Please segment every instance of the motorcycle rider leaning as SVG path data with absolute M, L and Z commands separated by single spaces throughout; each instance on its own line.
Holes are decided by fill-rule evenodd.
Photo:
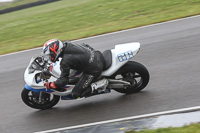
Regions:
M 107 79 L 103 79 L 99 81 L 95 82 L 101 74 L 103 70 L 104 64 L 104 59 L 102 53 L 99 51 L 94 50 L 93 48 L 86 44 L 79 45 L 68 41 L 61 42 L 60 40 L 56 39 L 52 39 L 48 41 L 43 45 L 43 54 L 48 57 L 49 61 L 55 63 L 58 59 L 60 56 L 62 59 L 60 63 L 61 74 L 59 78 L 56 81 L 52 82 L 48 82 L 44 84 L 47 89 L 57 89 L 62 87 L 69 83 L 69 75 L 70 69 L 78 70 L 83 71 L 83 73 L 80 79 L 76 84 L 72 91 L 72 97 L 74 98 L 85 97 L 89 96 L 98 91 L 99 93 L 99 90 L 103 91 L 105 90 L 107 85 L 108 85 L 108 81 Z

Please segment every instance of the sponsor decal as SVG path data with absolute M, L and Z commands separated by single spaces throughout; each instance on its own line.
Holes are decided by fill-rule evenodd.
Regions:
M 119 62 L 123 62 L 128 60 L 132 58 L 133 57 L 134 57 L 133 53 L 130 49 L 130 51 L 125 52 L 121 54 L 119 54 L 117 55 Z
M 88 87 L 92 80 L 93 80 L 94 76 L 90 75 L 84 84 L 83 87 L 84 88 Z

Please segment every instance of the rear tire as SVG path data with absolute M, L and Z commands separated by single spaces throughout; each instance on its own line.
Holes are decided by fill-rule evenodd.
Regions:
M 24 103 L 30 107 L 36 109 L 40 109 L 44 110 L 45 109 L 49 109 L 56 105 L 59 101 L 60 100 L 60 96 L 58 96 L 50 94 L 44 93 L 42 95 L 42 99 L 40 103 L 39 100 L 39 94 L 32 91 L 28 90 L 25 88 L 24 88 L 21 94 L 21 97 Z
M 113 89 L 116 91 L 121 93 L 130 94 L 139 92 L 144 89 L 147 85 L 149 81 L 150 77 L 149 73 L 146 67 L 141 64 L 137 62 L 131 61 L 128 62 L 114 74 L 110 78 L 117 79 L 121 78 L 123 80 L 131 83 L 131 86 L 127 86 L 126 88 L 117 89 Z

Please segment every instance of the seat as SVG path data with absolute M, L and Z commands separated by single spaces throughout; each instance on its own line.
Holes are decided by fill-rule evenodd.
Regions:
M 104 58 L 105 63 L 104 64 L 104 70 L 106 70 L 111 66 L 112 62 L 112 55 L 111 50 L 107 50 L 102 53 Z

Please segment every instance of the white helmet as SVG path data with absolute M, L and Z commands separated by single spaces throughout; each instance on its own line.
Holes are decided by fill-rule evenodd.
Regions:
M 56 39 L 52 39 L 48 41 L 43 45 L 43 51 L 44 55 L 46 55 L 51 62 L 56 62 L 58 59 L 63 50 L 64 45 L 63 44 L 60 40 Z

